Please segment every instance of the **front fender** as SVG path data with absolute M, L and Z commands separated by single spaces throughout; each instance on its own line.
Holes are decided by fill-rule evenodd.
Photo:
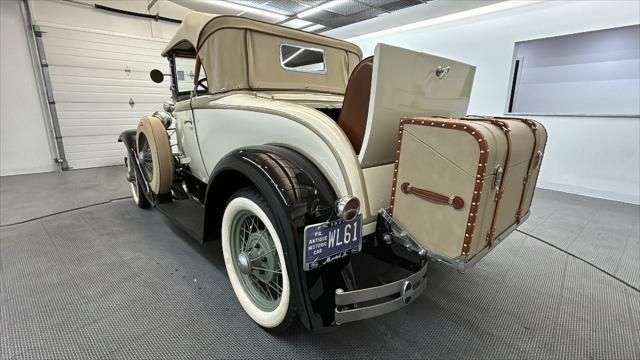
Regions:
M 276 216 L 276 226 L 284 232 L 283 247 L 293 298 L 297 306 L 297 312 L 303 324 L 312 331 L 320 332 L 329 328 L 334 322 L 334 310 L 335 306 L 334 293 L 336 288 L 349 288 L 343 279 L 343 269 L 351 264 L 348 258 L 341 259 L 311 271 L 303 271 L 303 248 L 304 228 L 308 225 L 326 221 L 333 215 L 333 205 L 336 199 L 336 194 L 324 176 L 311 162 L 295 151 L 278 146 L 265 145 L 240 149 L 227 154 L 217 165 L 210 178 L 205 200 L 205 238 L 219 237 L 220 224 L 225 205 L 232 192 L 243 186 L 254 185 L 271 205 Z

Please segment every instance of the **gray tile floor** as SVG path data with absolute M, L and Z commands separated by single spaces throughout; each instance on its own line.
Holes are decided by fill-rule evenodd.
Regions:
M 378 318 L 351 324 L 329 334 L 313 335 L 297 325 L 289 334 L 274 336 L 257 328 L 242 311 L 230 288 L 217 242 L 203 247 L 174 226 L 157 211 L 139 210 L 129 199 L 110 201 L 128 195 L 122 167 L 0 178 L 0 355 L 1 359 L 44 358 L 168 358 L 403 358 L 640 359 L 640 210 L 637 206 L 538 189 L 530 220 L 520 228 L 526 233 L 514 233 L 467 274 L 459 274 L 436 262 L 430 267 L 426 292 L 407 309 Z M 64 212 L 95 203 L 102 204 Z

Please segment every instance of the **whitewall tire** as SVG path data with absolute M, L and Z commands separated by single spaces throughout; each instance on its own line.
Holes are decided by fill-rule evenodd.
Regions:
M 222 221 L 222 231 L 221 236 L 223 255 L 229 279 L 236 296 L 246 313 L 258 324 L 267 330 L 284 330 L 290 325 L 295 315 L 291 298 L 291 289 L 281 239 L 281 235 L 273 224 L 274 214 L 265 199 L 253 189 L 244 189 L 237 192 L 232 196 L 225 209 Z

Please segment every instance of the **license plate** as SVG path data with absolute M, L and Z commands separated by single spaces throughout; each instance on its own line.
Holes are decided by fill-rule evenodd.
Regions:
M 310 225 L 305 227 L 304 242 L 304 270 L 308 271 L 330 262 L 361 250 L 362 244 L 362 216 L 358 215 L 355 220 L 349 221 L 337 220 L 318 224 Z

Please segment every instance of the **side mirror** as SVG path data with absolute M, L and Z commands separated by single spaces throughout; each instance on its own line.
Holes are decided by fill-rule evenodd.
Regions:
M 156 69 L 154 69 L 150 71 L 150 77 L 153 82 L 158 83 L 162 83 L 164 79 L 164 75 L 161 70 Z

